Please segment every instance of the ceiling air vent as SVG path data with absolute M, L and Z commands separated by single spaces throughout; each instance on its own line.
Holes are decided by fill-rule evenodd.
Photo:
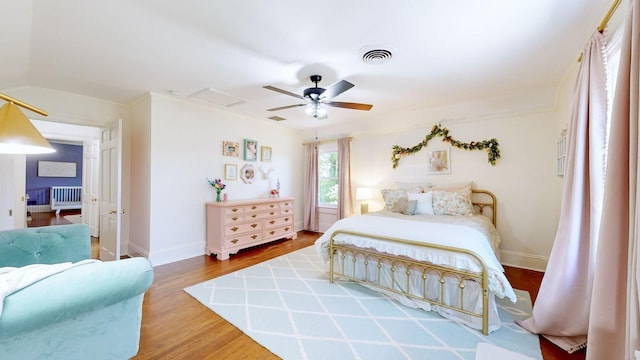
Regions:
M 361 49 L 362 57 L 363 62 L 370 64 L 378 64 L 385 63 L 391 60 L 392 56 L 392 51 L 388 49 L 381 47 L 374 47 L 368 46 Z

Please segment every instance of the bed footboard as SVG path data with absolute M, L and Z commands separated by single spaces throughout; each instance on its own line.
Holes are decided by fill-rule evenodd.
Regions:
M 482 319 L 482 333 L 487 336 L 489 324 L 489 305 L 488 272 L 485 262 L 477 255 L 465 249 L 425 244 L 401 239 L 375 236 L 368 234 L 339 230 L 332 234 L 329 245 L 330 263 L 329 276 L 331 284 L 338 277 L 362 283 L 433 305 Z M 468 255 L 477 262 L 482 271 L 476 272 L 457 269 L 379 252 L 372 249 L 360 248 L 353 245 L 334 243 L 334 237 L 339 234 L 346 234 L 405 244 L 422 246 L 436 250 Z M 474 311 L 465 305 L 465 288 L 471 283 L 475 283 L 480 288 L 482 296 L 482 304 L 481 311 Z M 453 287 L 457 292 L 454 297 L 449 294 Z M 456 286 L 446 286 L 454 282 Z

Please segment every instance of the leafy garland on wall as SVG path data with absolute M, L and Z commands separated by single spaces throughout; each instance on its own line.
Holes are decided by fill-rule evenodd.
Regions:
M 419 151 L 424 147 L 426 147 L 429 140 L 437 136 L 443 136 L 443 142 L 448 142 L 452 145 L 460 149 L 469 150 L 486 150 L 488 153 L 488 161 L 491 165 L 495 165 L 496 161 L 500 156 L 499 144 L 496 138 L 488 140 L 476 141 L 472 141 L 469 143 L 464 143 L 450 136 L 447 128 L 443 127 L 439 124 L 435 124 L 430 133 L 426 135 L 425 139 L 423 141 L 412 147 L 403 148 L 394 144 L 391 158 L 394 170 L 398 165 L 399 161 L 402 156 L 411 155 Z

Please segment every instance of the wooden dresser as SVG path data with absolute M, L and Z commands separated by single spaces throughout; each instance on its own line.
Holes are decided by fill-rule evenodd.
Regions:
M 235 254 L 241 249 L 283 238 L 297 239 L 297 234 L 294 229 L 294 198 L 266 198 L 260 199 L 220 202 L 206 202 L 207 222 L 207 238 L 206 255 L 215 254 L 219 260 L 225 260 L 229 258 L 229 254 Z

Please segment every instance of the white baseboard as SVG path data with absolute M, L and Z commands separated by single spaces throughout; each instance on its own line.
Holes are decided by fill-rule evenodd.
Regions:
M 45 204 L 47 205 L 27 205 L 27 211 L 34 213 L 47 212 L 52 212 L 53 210 L 51 208 L 50 204 Z
M 501 262 L 503 265 L 520 268 L 544 272 L 546 268 L 548 260 L 548 257 L 517 252 L 502 250 L 501 253 Z
M 166 264 L 194 257 L 205 255 L 205 242 L 192 242 L 194 243 L 186 244 L 181 246 L 148 253 L 148 258 L 152 263 L 154 267 L 160 265 Z

